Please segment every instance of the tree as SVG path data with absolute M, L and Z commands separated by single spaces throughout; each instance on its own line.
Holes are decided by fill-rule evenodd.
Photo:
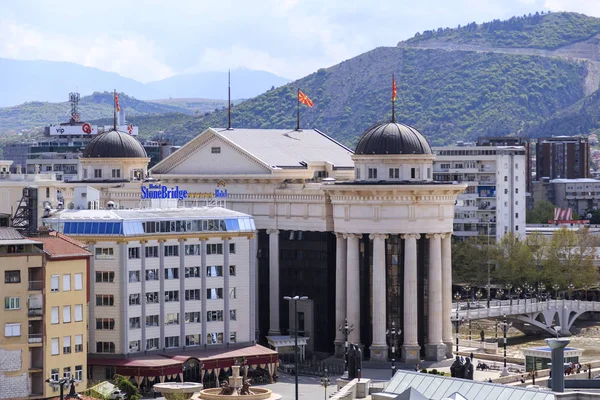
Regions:
M 507 234 L 497 243 L 496 260 L 497 265 L 494 274 L 494 278 L 501 283 L 505 284 L 509 283 L 516 286 L 527 280 L 535 280 L 537 275 L 535 267 L 534 259 L 531 248 L 517 236 L 511 232 Z
M 488 260 L 493 258 L 494 251 L 493 246 L 487 246 L 487 244 L 483 244 L 480 238 L 475 237 L 462 241 L 453 241 L 452 256 L 453 282 L 466 283 L 477 285 L 482 285 L 487 283 L 487 272 Z
M 140 400 L 142 397 L 137 386 L 128 379 L 122 375 L 116 374 L 113 378 L 113 383 L 118 387 L 120 391 L 126 395 L 126 400 Z
M 530 282 L 538 282 L 545 281 L 549 286 L 557 282 L 553 278 L 553 274 L 548 271 L 549 263 L 548 261 L 549 257 L 549 244 L 547 238 L 539 232 L 535 232 L 526 238 L 526 244 L 531 254 L 530 266 L 529 270 L 532 272 L 525 278 Z
M 534 207 L 526 213 L 526 222 L 530 224 L 547 224 L 550 219 L 551 221 L 554 217 L 554 212 L 555 206 L 548 201 L 543 200 L 535 203 Z
M 551 276 L 554 281 L 564 287 L 572 283 L 576 288 L 586 285 L 590 285 L 594 286 L 598 285 L 598 271 L 594 264 L 594 260 L 597 242 L 597 239 L 592 236 L 587 228 L 583 228 L 576 232 L 563 227 L 559 230 L 555 231 L 551 238 L 548 253 L 548 258 L 547 267 L 544 272 L 546 276 Z

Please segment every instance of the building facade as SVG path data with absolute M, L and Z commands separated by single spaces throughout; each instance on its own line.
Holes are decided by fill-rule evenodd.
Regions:
M 557 136 L 546 138 L 538 138 L 536 148 L 536 180 L 540 181 L 546 178 L 551 179 L 569 179 L 588 178 L 590 167 L 589 147 L 588 138 L 581 137 Z
M 570 208 L 584 219 L 587 213 L 596 210 L 600 207 L 600 180 L 584 178 L 578 179 L 558 179 L 538 181 L 534 183 L 534 198 L 536 202 L 544 200 L 549 201 L 557 207 L 565 209 Z
M 527 181 L 528 161 L 525 147 L 517 146 L 448 146 L 433 148 L 436 155 L 433 169 L 435 181 L 446 182 L 460 182 L 468 184 L 464 193 L 458 195 L 455 213 L 454 228 L 454 236 L 462 238 L 481 236 L 488 236 L 497 241 L 509 232 L 521 237 L 525 235 L 527 195 Z

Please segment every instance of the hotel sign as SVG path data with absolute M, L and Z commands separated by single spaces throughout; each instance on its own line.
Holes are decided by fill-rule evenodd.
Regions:
M 225 186 L 225 181 L 219 181 L 214 192 L 190 192 L 180 189 L 178 185 L 173 188 L 158 184 L 151 184 L 141 187 L 141 200 L 154 199 L 176 199 L 180 200 L 189 199 L 210 199 L 215 198 L 220 199 L 224 199 L 228 197 L 228 192 Z

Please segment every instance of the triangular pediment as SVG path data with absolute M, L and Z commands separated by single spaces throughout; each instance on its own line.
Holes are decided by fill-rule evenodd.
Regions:
M 209 128 L 204 132 L 152 168 L 151 173 L 156 174 L 181 175 L 239 175 L 272 174 L 271 168 L 235 144 Z

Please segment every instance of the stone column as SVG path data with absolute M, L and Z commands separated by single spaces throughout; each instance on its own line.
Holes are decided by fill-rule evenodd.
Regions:
M 418 300 L 417 279 L 417 241 L 421 236 L 418 234 L 406 234 L 401 237 L 405 241 L 404 248 L 404 285 L 403 308 L 403 330 L 404 336 L 402 348 L 402 361 L 406 363 L 416 363 L 420 361 L 420 347 L 418 343 L 418 313 L 417 304 Z
M 372 328 L 371 361 L 384 361 L 388 358 L 386 338 L 386 277 L 385 248 L 385 241 L 388 236 L 384 234 L 372 234 L 368 237 L 373 240 L 373 277 L 372 300 L 372 315 L 373 317 Z
M 336 338 L 334 342 L 335 346 L 335 355 L 341 358 L 344 354 L 344 337 L 342 333 L 338 328 L 344 325 L 344 320 L 346 317 L 346 265 L 347 250 L 346 239 L 343 234 L 336 233 L 336 314 Z
M 359 257 L 359 238 L 363 235 L 357 234 L 347 234 L 347 250 L 346 303 L 346 313 L 349 324 L 353 324 L 355 328 L 349 336 L 349 342 L 355 344 L 360 344 L 360 280 Z
M 267 232 L 269 235 L 269 273 L 270 293 L 269 302 L 270 314 L 269 335 L 280 335 L 280 321 L 279 317 L 280 307 L 279 278 L 279 230 L 275 229 L 268 229 Z
M 452 358 L 453 352 L 452 321 L 452 283 L 451 238 L 451 233 L 447 233 L 442 236 L 441 243 L 442 271 L 442 308 L 443 312 L 442 329 L 442 335 L 443 341 L 446 346 L 446 358 Z
M 426 345 L 426 360 L 439 361 L 445 359 L 446 353 L 446 347 L 443 343 L 442 338 L 442 322 L 443 318 L 442 307 L 442 271 L 441 240 L 442 234 L 427 234 L 429 241 L 429 257 L 428 280 L 428 331 L 427 335 L 428 341 Z

